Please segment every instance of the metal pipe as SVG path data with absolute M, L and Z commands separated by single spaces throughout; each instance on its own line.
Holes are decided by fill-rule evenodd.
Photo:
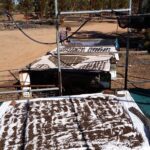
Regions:
M 64 15 L 73 14 L 93 14 L 105 12 L 114 12 L 112 11 L 119 12 L 124 12 L 122 11 L 126 12 L 124 11 L 129 11 L 132 9 L 128 8 L 130 9 L 111 9 L 97 10 L 92 10 L 78 11 L 72 11 L 60 12 L 60 15 Z
M 128 67 L 129 61 L 128 63 L 129 59 L 129 53 L 130 41 L 129 37 L 130 39 L 129 35 L 130 37 L 131 28 L 128 28 L 127 31 L 128 34 L 127 39 L 126 55 L 125 66 L 125 79 L 124 83 L 125 81 L 124 88 L 126 91 L 128 87 Z M 130 12 L 129 10 L 129 15 L 132 15 L 132 0 L 129 0 L 129 6 Z M 129 25 L 130 23 L 130 16 L 129 18 Z
M 61 97 L 62 93 L 62 80 L 61 67 L 60 58 L 60 54 L 59 39 L 59 21 L 58 6 L 58 2 L 59 1 L 55 0 L 55 10 L 56 24 L 56 36 L 57 46 L 57 50 L 58 64 L 58 74 L 59 88 L 59 94 Z
M 133 14 L 132 13 L 132 0 L 129 0 L 129 10 L 130 8 L 129 15 Z
M 11 71 L 17 71 L 22 69 L 9 69 L 7 70 L 0 70 L 0 72 L 4 72 Z
M 47 91 L 55 91 L 60 89 L 56 87 L 57 88 L 48 88 L 38 89 L 24 90 L 10 91 L 6 91 L 0 92 L 0 94 L 12 94 L 16 93 L 29 92 L 34 92 Z
M 128 32 L 127 43 L 126 52 L 125 65 L 125 79 L 124 83 L 125 81 L 124 88 L 126 91 L 127 89 L 128 75 L 128 61 L 129 57 L 128 59 L 129 55 L 129 29 L 128 27 Z
M 19 88 L 24 87 L 39 87 L 37 88 L 44 87 L 55 87 L 55 85 L 0 85 L 0 88 L 17 88 L 21 87 Z
M 141 81 L 129 81 L 127 82 L 132 83 L 141 84 L 150 82 L 150 80 L 143 80 Z

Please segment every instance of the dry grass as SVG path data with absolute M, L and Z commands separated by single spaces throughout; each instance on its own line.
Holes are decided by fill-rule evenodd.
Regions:
M 139 88 L 150 89 L 150 59 L 150 55 L 148 54 L 139 54 L 135 52 L 131 52 L 129 55 L 129 62 L 128 75 L 128 79 L 129 81 L 133 81 L 132 83 L 128 83 L 128 88 L 133 88 L 137 87 Z M 118 76 L 119 79 L 113 82 L 112 86 L 114 87 L 112 88 L 120 88 L 118 89 L 124 88 L 124 81 L 125 67 L 124 69 L 125 63 L 125 54 L 121 54 L 120 56 L 120 60 L 118 64 L 117 70 Z M 149 81 L 149 82 L 146 82 L 142 83 L 142 81 Z M 134 82 L 136 83 L 133 83 Z

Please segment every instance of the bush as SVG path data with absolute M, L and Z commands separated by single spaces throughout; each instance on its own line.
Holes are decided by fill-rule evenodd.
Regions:
M 146 51 L 147 49 L 150 54 L 150 29 L 147 29 L 145 32 L 145 39 L 144 48 Z
M 150 41 L 146 41 L 144 44 L 144 49 L 148 51 L 150 54 Z
M 145 38 L 146 40 L 150 40 L 150 29 L 146 29 L 145 34 Z

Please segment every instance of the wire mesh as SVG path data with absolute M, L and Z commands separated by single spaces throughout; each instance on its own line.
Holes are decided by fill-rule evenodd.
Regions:
M 2 102 L 14 100 L 21 100 L 26 99 L 39 98 L 43 98 L 55 96 L 58 96 L 58 92 L 57 88 L 56 90 L 50 90 L 50 88 L 46 88 L 48 89 L 32 89 L 36 91 L 27 91 L 26 96 L 25 95 L 23 91 L 21 92 L 20 90 L 16 91 L 18 90 L 9 91 L 5 90 L 5 91 L 3 89 L 3 92 L 0 92 L 0 102 Z M 8 92 L 9 93 L 6 93 L 4 92 Z
M 138 89 L 136 88 L 145 89 L 150 89 L 150 76 L 149 78 L 150 70 L 150 64 L 149 66 L 150 55 L 147 53 L 138 52 L 134 51 L 130 51 L 129 54 L 129 64 L 128 81 L 128 89 Z M 123 89 L 124 81 L 124 75 L 125 57 L 125 53 L 120 53 L 120 60 L 117 65 L 117 80 L 113 81 L 112 82 L 112 89 L 116 88 L 121 89 Z

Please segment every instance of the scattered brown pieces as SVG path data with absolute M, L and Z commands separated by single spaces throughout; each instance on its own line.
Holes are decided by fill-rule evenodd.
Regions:
M 12 102 L 11 100 L 10 106 L 11 104 L 14 108 L 16 105 L 16 101 L 14 100 Z

